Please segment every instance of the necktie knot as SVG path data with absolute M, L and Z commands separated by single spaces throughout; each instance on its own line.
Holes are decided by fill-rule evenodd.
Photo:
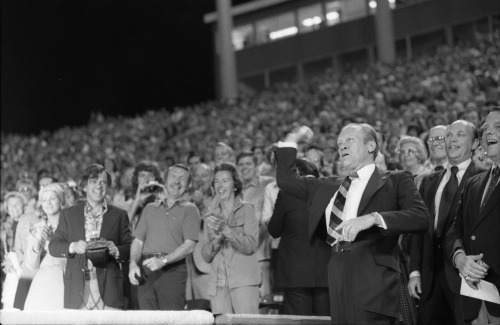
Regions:
M 349 177 L 353 179 L 355 178 L 359 178 L 359 176 L 357 172 L 353 172 L 349 174 Z
M 454 175 L 456 175 L 458 171 L 458 167 L 456 166 L 452 166 L 451 169 L 451 173 Z

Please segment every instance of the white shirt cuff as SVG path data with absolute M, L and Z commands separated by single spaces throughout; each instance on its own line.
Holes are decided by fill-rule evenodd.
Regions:
M 385 229 L 387 229 L 387 225 L 385 221 L 381 215 L 377 212 L 373 212 L 373 216 L 374 215 L 379 218 L 381 224 L 376 226 Z
M 465 256 L 465 251 L 461 249 L 458 249 L 454 254 L 452 259 L 452 263 L 455 268 L 458 268 L 456 264 L 455 263 L 455 258 L 459 253 L 463 253 Z
M 293 148 L 297 149 L 298 148 L 297 143 L 289 141 L 290 142 L 279 141 L 277 145 L 278 148 Z
M 414 271 L 410 273 L 409 278 L 416 277 L 418 276 L 419 278 L 421 275 L 419 271 Z

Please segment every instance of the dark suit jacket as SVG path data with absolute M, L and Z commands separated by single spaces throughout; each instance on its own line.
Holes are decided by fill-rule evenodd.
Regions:
M 49 250 L 50 254 L 56 257 L 67 257 L 67 263 L 64 275 L 64 284 L 65 288 L 64 299 L 64 308 L 79 309 L 82 305 L 82 298 L 85 280 L 84 272 L 81 270 L 87 266 L 87 260 L 84 254 L 69 254 L 69 245 L 73 242 L 81 240 L 85 240 L 84 217 L 84 212 L 85 202 L 65 209 L 61 213 L 59 224 L 49 245 Z M 123 210 L 108 204 L 108 211 L 104 214 L 100 237 L 114 242 L 120 253 L 119 257 L 121 261 L 128 261 L 130 253 L 130 245 L 132 240 L 127 213 Z M 105 305 L 114 308 L 122 308 L 124 303 L 122 280 L 123 279 L 119 264 L 111 255 L 105 268 L 96 268 L 97 278 L 101 295 Z
M 307 202 L 293 197 L 280 190 L 276 201 L 273 214 L 268 225 L 269 234 L 275 238 L 281 237 L 278 249 L 275 283 L 278 287 L 306 287 L 310 288 L 317 287 L 328 287 L 327 274 L 327 264 L 329 259 L 331 247 L 324 242 L 322 248 L 317 248 L 312 246 L 308 239 Z
M 465 185 L 460 198 L 454 222 L 446 237 L 447 248 L 451 264 L 453 256 L 457 249 L 463 249 L 467 255 L 476 255 L 481 253 L 485 254 L 483 260 L 489 267 L 488 273 L 484 280 L 495 284 L 498 289 L 500 288 L 500 186 L 497 185 L 484 208 L 480 210 L 480 206 L 487 182 L 491 172 L 491 168 L 488 172 L 479 174 L 469 179 Z M 481 304 L 480 300 L 463 296 L 464 316 L 466 320 L 471 320 L 477 317 Z M 488 312 L 495 317 L 500 317 L 500 305 L 488 302 L 485 302 Z
M 419 271 L 422 278 L 422 292 L 421 299 L 424 300 L 428 298 L 433 286 L 434 274 L 434 242 L 436 239 L 434 234 L 435 212 L 435 198 L 438 187 L 447 170 L 443 170 L 429 174 L 423 177 L 419 191 L 422 198 L 429 210 L 430 218 L 430 225 L 426 233 L 412 235 L 412 241 L 410 259 L 410 273 L 414 271 Z M 472 162 L 465 171 L 450 208 L 449 215 L 444 217 L 441 234 L 441 240 L 444 256 L 446 256 L 445 249 L 445 240 L 446 234 L 452 224 L 462 189 L 469 178 L 481 172 Z M 460 290 L 460 278 L 447 258 L 445 261 L 445 272 L 447 281 L 450 288 L 455 294 L 459 294 Z
M 363 193 L 358 212 L 358 216 L 376 212 L 380 213 L 387 225 L 387 229 L 380 228 L 375 226 L 359 233 L 350 254 L 355 265 L 349 272 L 353 275 L 353 284 L 352 293 L 358 300 L 359 306 L 366 310 L 394 317 L 399 317 L 399 303 L 400 293 L 399 274 L 400 270 L 399 261 L 398 236 L 403 233 L 424 232 L 429 226 L 429 218 L 427 209 L 420 196 L 411 175 L 405 172 L 392 172 L 382 173 L 376 168 Z M 296 150 L 292 148 L 279 148 L 275 151 L 278 165 L 277 172 L 277 183 L 282 190 L 296 197 L 307 201 L 309 221 L 309 238 L 317 244 L 326 241 L 326 231 L 325 210 L 331 199 L 340 186 L 342 179 L 338 178 L 326 178 L 318 179 L 302 178 L 295 173 L 295 166 Z

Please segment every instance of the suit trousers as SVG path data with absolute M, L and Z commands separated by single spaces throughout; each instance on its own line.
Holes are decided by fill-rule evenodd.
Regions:
M 329 292 L 327 287 L 318 287 L 316 288 L 284 288 L 284 306 L 283 310 L 284 314 L 291 315 L 316 316 L 330 316 L 330 307 Z
M 453 293 L 449 287 L 445 274 L 444 267 L 444 258 L 441 246 L 436 245 L 434 249 L 434 260 L 435 270 L 431 291 L 426 299 L 419 302 L 418 313 L 418 324 L 424 325 L 431 324 L 454 324 L 461 325 L 463 324 L 462 301 L 459 295 Z M 421 281 L 429 281 L 430 279 L 422 278 Z
M 330 308 L 332 324 L 365 324 L 390 325 L 395 324 L 396 318 L 385 315 L 367 311 L 360 307 L 352 291 L 353 285 L 352 273 L 353 267 L 353 261 L 348 250 L 343 252 L 332 252 L 328 264 L 328 278 L 330 297 Z
M 151 271 L 148 267 L 143 268 L 145 283 L 139 286 L 138 295 L 139 305 L 141 310 L 184 310 L 187 278 L 187 266 L 184 259 L 166 266 L 159 270 Z

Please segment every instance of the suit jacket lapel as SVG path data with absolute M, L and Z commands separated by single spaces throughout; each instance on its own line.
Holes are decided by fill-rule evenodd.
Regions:
M 433 196 L 429 198 L 431 203 L 431 206 L 429 207 L 429 211 L 431 218 L 431 225 L 429 228 L 432 234 L 434 231 L 434 227 L 436 215 L 435 210 L 436 212 L 436 203 L 435 199 L 438 187 L 444 177 L 445 173 L 446 173 L 446 169 L 442 169 L 439 173 L 433 174 L 428 186 L 430 189 L 429 193 Z
M 495 205 L 499 203 L 500 191 L 500 187 L 497 183 L 497 185 L 491 194 L 488 200 L 485 204 L 483 208 L 479 210 L 479 215 L 474 224 L 474 227 L 478 225 L 489 213 Z M 491 174 L 491 169 L 486 173 L 485 173 L 483 182 L 481 184 L 479 193 L 482 200 L 483 195 L 485 194 L 486 186 Z M 480 201 L 480 205 L 481 207 L 481 199 Z
M 79 208 L 80 212 L 79 210 L 77 217 L 74 220 L 75 226 L 74 228 L 76 232 L 76 237 L 80 240 L 84 240 L 86 239 L 85 234 L 85 208 L 86 204 L 81 204 Z
M 104 215 L 103 216 L 103 220 L 101 228 L 100 237 L 101 238 L 107 238 L 107 237 L 111 230 L 113 225 L 112 224 L 112 218 L 110 217 L 110 213 L 109 206 L 108 204 L 108 209 Z
M 363 212 L 370 201 L 373 195 L 384 185 L 388 178 L 388 174 L 380 174 L 379 169 L 376 167 L 373 173 L 368 182 L 364 192 L 361 199 L 358 210 L 358 216 L 362 215 Z

